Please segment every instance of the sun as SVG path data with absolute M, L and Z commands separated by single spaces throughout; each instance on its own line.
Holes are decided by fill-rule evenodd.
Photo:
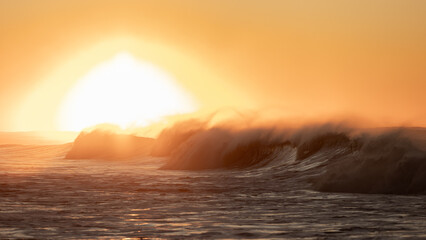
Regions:
M 161 119 L 163 117 L 169 115 L 194 112 L 197 108 L 197 104 L 193 98 L 179 86 L 174 78 L 166 72 L 153 64 L 135 59 L 131 54 L 123 52 L 118 54 L 110 60 L 99 64 L 79 80 L 76 84 L 69 92 L 61 105 L 59 115 L 59 126 L 63 130 L 79 131 L 87 127 L 103 123 L 107 123 L 116 124 L 123 128 L 130 126 L 142 126 Z

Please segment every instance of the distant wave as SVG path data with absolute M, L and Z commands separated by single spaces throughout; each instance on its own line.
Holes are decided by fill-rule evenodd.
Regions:
M 65 158 L 72 159 L 122 159 L 145 155 L 149 155 L 154 143 L 154 139 L 122 134 L 118 134 L 107 131 L 99 130 L 95 130 L 90 132 L 81 132 L 79 136 L 75 140 L 71 149 L 67 154 Z
M 426 134 L 425 130 L 405 129 L 389 130 L 378 133 L 352 130 L 348 128 L 333 124 L 315 125 L 296 128 L 254 127 L 237 128 L 223 125 L 208 127 L 204 122 L 189 121 L 180 123 L 163 131 L 157 139 L 153 139 L 95 131 L 90 133 L 82 133 L 75 141 L 72 150 L 67 154 L 67 158 L 96 158 L 119 159 L 143 155 L 161 156 L 166 158 L 166 163 L 160 168 L 166 170 L 204 170 L 213 169 L 256 170 L 258 174 L 273 175 L 280 179 L 291 179 L 311 182 L 312 188 L 320 191 L 341 192 L 405 194 L 426 193 L 426 150 L 422 148 Z

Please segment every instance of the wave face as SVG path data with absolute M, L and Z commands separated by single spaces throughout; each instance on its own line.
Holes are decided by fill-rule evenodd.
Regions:
M 171 153 L 169 161 L 163 167 L 163 169 L 198 170 L 224 168 L 243 168 L 252 166 L 266 161 L 271 154 L 279 148 L 290 143 L 277 138 L 273 129 L 249 129 L 240 131 L 236 131 L 226 128 L 215 127 L 210 129 L 204 129 L 192 134 L 187 140 Z

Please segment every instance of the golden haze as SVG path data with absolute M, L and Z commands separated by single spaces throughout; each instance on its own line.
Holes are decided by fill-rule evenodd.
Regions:
M 243 4 L 239 1 L 197 1 L 193 0 L 175 1 L 61 1 L 41 0 L 37 1 L 0 1 L 0 8 L 0 98 L 1 130 L 57 130 L 57 114 L 64 96 L 86 72 L 101 62 L 106 61 L 119 52 L 126 51 L 143 60 L 153 63 L 176 77 L 178 83 L 198 100 L 203 110 L 227 107 L 257 109 L 279 109 L 289 116 L 301 116 L 318 119 L 346 116 L 356 116 L 370 120 L 377 126 L 404 125 L 426 126 L 426 96 L 423 91 L 426 87 L 426 44 L 426 1 L 312 1 L 301 3 L 297 1 L 247 1 Z

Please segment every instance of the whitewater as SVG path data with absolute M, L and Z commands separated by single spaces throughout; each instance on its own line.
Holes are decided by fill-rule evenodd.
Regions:
M 209 126 L 192 124 L 180 124 L 165 130 L 155 139 L 97 131 L 81 133 L 74 143 L 58 145 L 0 145 L 0 238 L 39 239 L 106 239 L 136 238 L 191 239 L 257 238 L 280 239 L 290 238 L 313 239 L 381 239 L 398 238 L 419 239 L 426 238 L 426 130 L 419 128 L 386 129 L 378 131 L 353 130 L 332 125 L 289 128 L 254 127 L 237 129 L 224 126 Z

